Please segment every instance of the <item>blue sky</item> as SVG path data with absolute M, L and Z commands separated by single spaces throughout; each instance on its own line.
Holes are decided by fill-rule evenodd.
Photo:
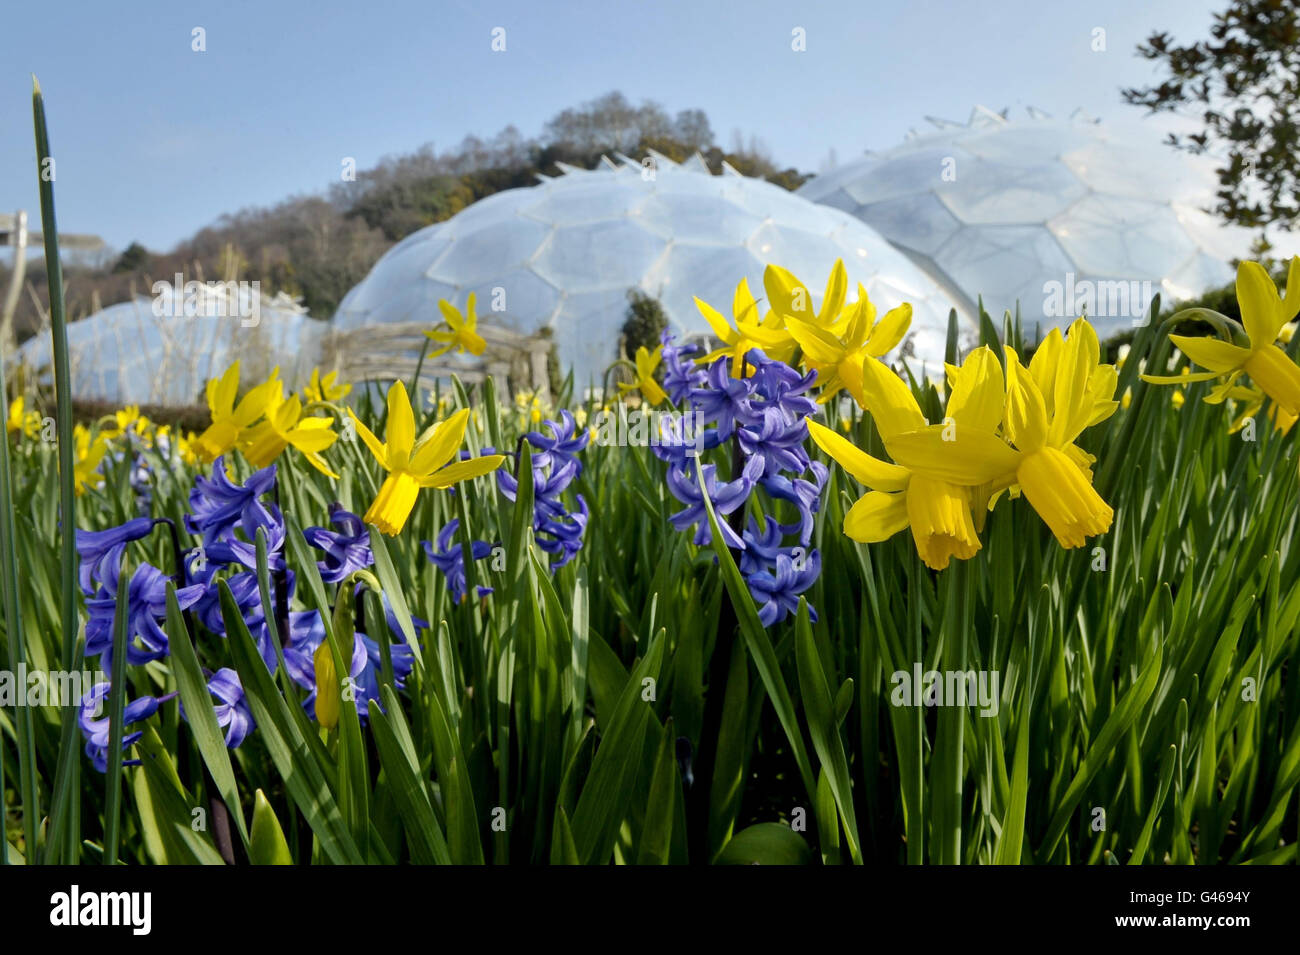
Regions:
M 1069 0 L 913 0 L 790 0 L 519 3 L 397 0 L 286 2 L 45 1 L 10 5 L 0 35 L 0 210 L 38 209 L 28 73 L 37 73 L 45 93 L 56 163 L 59 222 L 65 231 L 98 233 L 118 249 L 135 240 L 161 251 L 227 212 L 321 190 L 339 177 L 343 156 L 366 168 L 384 155 L 413 151 L 425 142 L 449 148 L 469 132 L 487 137 L 511 122 L 531 137 L 553 113 L 617 88 L 634 101 L 654 98 L 670 111 L 702 107 L 724 147 L 735 130 L 761 138 L 777 161 L 816 171 L 833 148 L 841 162 L 871 148 L 888 148 L 928 114 L 964 120 L 975 103 L 1016 110 L 1030 104 L 1063 115 L 1080 106 L 1105 120 L 1134 120 L 1141 112 L 1120 102 L 1119 88 L 1152 80 L 1154 67 L 1134 55 L 1135 45 L 1157 28 L 1184 40 L 1204 37 L 1219 0 Z M 492 28 L 506 28 L 506 52 L 491 51 Z M 792 29 L 806 30 L 806 52 L 791 51 Z M 194 27 L 206 30 L 206 52 L 190 49 Z M 1106 30 L 1106 52 L 1092 52 L 1093 30 Z

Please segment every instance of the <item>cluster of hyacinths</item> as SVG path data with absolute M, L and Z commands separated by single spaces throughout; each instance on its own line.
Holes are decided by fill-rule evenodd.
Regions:
M 1258 412 L 1267 398 L 1273 401 L 1268 413 L 1278 431 L 1289 432 L 1300 415 L 1300 368 L 1279 344 L 1291 340 L 1292 323 L 1300 313 L 1300 256 L 1295 256 L 1289 264 L 1284 296 L 1280 295 L 1266 269 L 1257 262 L 1243 261 L 1237 269 L 1236 294 L 1242 318 L 1241 324 L 1217 312 L 1201 308 L 1175 314 L 1171 321 L 1192 317 L 1211 322 L 1224 338 L 1170 335 L 1171 340 L 1192 362 L 1209 370 L 1192 373 L 1185 367 L 1180 374 L 1167 376 L 1142 374 L 1142 380 L 1156 385 L 1180 385 L 1211 380 L 1217 383 L 1204 400 L 1215 405 L 1231 400 L 1245 407 L 1232 430 L 1238 430 L 1245 419 Z M 1251 381 L 1250 385 L 1241 384 L 1243 375 Z
M 710 356 L 707 366 L 691 360 L 699 346 L 677 345 L 667 331 L 657 352 L 665 368 L 662 392 L 640 386 L 647 400 L 664 397 L 682 410 L 681 418 L 659 417 L 662 439 L 651 448 L 668 465 L 666 487 L 685 508 L 670 517 L 679 532 L 693 527 L 696 546 L 711 545 L 712 532 L 705 504 L 705 494 L 719 517 L 720 532 L 725 545 L 739 553 L 738 564 L 765 627 L 773 626 L 797 610 L 800 595 L 810 588 L 820 574 L 820 553 L 811 547 L 814 519 L 828 472 L 824 465 L 810 460 L 804 448 L 808 432 L 803 419 L 817 407 L 808 393 L 816 374 L 804 374 L 754 348 L 739 356 L 728 354 Z M 704 463 L 697 455 L 726 447 L 732 449 L 730 479 L 719 479 L 717 462 Z M 788 523 L 778 519 L 782 509 L 793 513 Z
M 127 583 L 128 614 L 126 663 L 137 667 L 169 656 L 172 639 L 196 640 L 206 633 L 224 640 L 228 628 L 219 601 L 218 578 L 223 578 L 270 674 L 277 671 L 281 658 L 292 680 L 308 692 L 302 706 L 327 729 L 337 721 L 337 705 L 317 707 L 317 693 L 327 652 L 324 623 L 318 611 L 289 611 L 297 581 L 284 556 L 287 528 L 278 506 L 262 499 L 275 490 L 276 472 L 274 465 L 252 472 L 243 484 L 233 480 L 222 457 L 216 458 L 209 478 L 199 474 L 191 491 L 185 529 L 198 539 L 172 576 L 147 563 L 137 566 Z M 100 654 L 102 670 L 111 672 L 115 612 L 126 545 L 149 535 L 164 520 L 142 517 L 103 531 L 77 531 L 81 586 L 87 605 L 86 654 Z M 363 586 L 357 577 L 374 563 L 368 535 L 360 519 L 336 503 L 330 510 L 330 528 L 310 527 L 303 533 L 307 541 L 324 553 L 317 566 L 323 582 L 356 590 Z M 204 671 L 227 746 L 237 748 L 255 726 L 236 670 L 225 666 Z M 362 720 L 378 697 L 383 654 L 379 643 L 357 627 L 347 682 Z M 101 772 L 107 764 L 108 726 L 100 711 L 111 687 L 100 682 L 83 697 L 79 722 L 86 740 L 86 753 Z M 401 689 L 414 664 L 411 648 L 396 638 L 398 624 L 385 600 L 388 652 L 395 686 Z M 164 630 L 168 582 L 175 582 L 177 603 L 196 633 L 168 633 Z M 257 574 L 257 536 L 260 530 L 265 540 L 267 566 L 274 579 L 271 596 L 272 619 L 268 621 Z M 143 696 L 126 704 L 124 726 L 150 717 L 171 696 Z M 141 737 L 138 732 L 124 735 L 124 749 Z M 220 644 L 202 643 L 217 656 Z M 336 699 L 340 691 L 332 682 L 328 692 Z M 275 643 L 276 632 L 285 634 L 282 646 Z M 179 534 L 173 550 L 181 555 Z
M 550 568 L 554 572 L 572 560 L 582 548 L 589 517 L 588 505 L 582 493 L 574 493 L 578 510 L 570 510 L 564 499 L 565 492 L 582 473 L 583 465 L 578 456 L 588 445 L 591 439 L 590 431 L 579 431 L 575 417 L 567 410 L 561 410 L 559 421 L 548 419 L 544 422 L 550 434 L 530 430 L 523 437 L 530 444 L 533 487 L 533 528 L 537 545 L 552 557 Z M 497 472 L 498 489 L 510 501 L 516 501 L 518 486 L 517 478 L 505 469 Z
M 910 326 L 912 308 L 906 302 L 880 317 L 862 284 L 855 302 L 847 302 L 848 280 L 842 260 L 835 262 L 818 309 L 807 287 L 789 271 L 770 264 L 764 272 L 765 313 L 742 278 L 733 297 L 731 323 L 714 307 L 697 298 L 695 302 L 721 344 L 715 351 L 696 358 L 696 346 L 676 346 L 668 334 L 654 353 L 637 354 L 635 387 L 651 405 L 666 399 L 686 409 L 684 419 L 705 423 L 706 431 L 695 447 L 707 451 L 730 439 L 734 449 L 730 481 L 718 481 L 715 464 L 704 465 L 701 490 L 686 434 L 654 450 L 669 463 L 668 487 L 687 508 L 672 517 L 678 529 L 696 525 L 696 543 L 708 543 L 711 536 L 702 500 L 706 493 L 719 515 L 746 515 L 721 529 L 727 545 L 740 553 L 739 565 L 766 626 L 773 626 L 797 608 L 799 595 L 811 586 L 820 571 L 820 554 L 808 548 L 827 473 L 825 466 L 810 459 L 804 448 L 809 431 L 805 420 L 844 389 L 862 403 L 862 368 L 898 346 Z M 758 497 L 750 498 L 756 490 L 797 515 L 789 525 L 768 516 Z M 662 388 L 653 376 L 663 364 Z

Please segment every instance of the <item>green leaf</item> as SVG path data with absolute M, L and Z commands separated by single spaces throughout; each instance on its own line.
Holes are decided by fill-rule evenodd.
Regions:
M 858 865 L 862 860 L 847 758 L 839 732 L 839 724 L 823 666 L 813 640 L 807 602 L 801 596 L 796 618 L 796 655 L 801 693 L 814 746 L 826 775 L 843 823 L 850 857 Z
M 342 815 L 325 773 L 289 711 L 289 706 L 278 692 L 244 622 L 226 581 L 219 580 L 218 585 L 222 611 L 232 655 L 261 738 L 286 786 L 287 790 L 319 841 L 322 850 L 335 864 L 360 864 L 363 859 Z
M 260 787 L 255 791 L 252 830 L 249 843 L 249 862 L 254 865 L 293 865 L 293 860 L 279 821 Z
M 662 735 L 654 767 L 636 862 L 641 865 L 665 865 L 669 862 L 677 803 L 680 797 L 681 789 L 675 752 L 675 740 L 672 721 L 668 719 Z
M 712 545 L 718 560 L 719 570 L 736 614 L 742 635 L 788 740 L 809 799 L 815 799 L 816 784 L 793 705 L 773 647 L 759 619 L 748 590 L 722 537 L 711 500 L 707 494 L 703 496 L 712 531 Z M 702 488 L 704 481 L 701 462 L 696 458 L 697 481 Z
M 166 615 L 170 651 L 179 694 L 193 738 L 222 799 L 232 816 L 245 847 L 249 844 L 249 834 L 240 804 L 237 785 L 227 746 L 216 716 L 213 701 L 176 599 L 174 583 L 168 581 Z

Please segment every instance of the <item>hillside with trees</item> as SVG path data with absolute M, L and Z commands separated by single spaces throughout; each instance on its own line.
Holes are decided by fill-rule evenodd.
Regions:
M 810 175 L 776 165 L 761 142 L 736 135 L 730 149 L 719 146 L 707 116 L 696 108 L 671 115 L 654 101 L 633 105 L 618 91 L 556 114 L 536 137 L 526 137 L 512 125 L 486 140 L 469 135 L 454 148 L 439 151 L 431 143 L 410 154 L 384 158 L 372 168 L 357 171 L 355 180 L 336 183 L 316 194 L 291 197 L 270 208 L 250 208 L 226 214 L 167 252 L 153 252 L 136 243 L 93 264 L 64 263 L 68 315 L 75 319 L 137 294 L 147 294 L 154 280 L 169 280 L 177 271 L 195 280 L 236 279 L 259 282 L 265 295 L 282 291 L 300 298 L 316 319 L 328 319 L 348 290 L 362 279 L 385 250 L 416 230 L 451 217 L 470 204 L 499 191 L 536 184 L 538 174 L 559 175 L 560 163 L 589 168 L 616 151 L 640 159 L 652 149 L 679 162 L 698 151 L 716 173 L 724 161 L 746 175 L 764 178 L 788 189 L 798 188 Z M 32 256 L 16 323 L 20 341 L 40 326 L 40 316 L 49 302 L 43 261 Z M 7 265 L 0 262 L 0 288 L 8 282 Z

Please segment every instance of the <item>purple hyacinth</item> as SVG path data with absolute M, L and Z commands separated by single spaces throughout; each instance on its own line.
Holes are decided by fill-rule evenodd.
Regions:
M 211 478 L 198 476 L 189 497 L 191 515 L 186 518 L 187 529 L 202 536 L 205 543 L 229 538 L 239 523 L 255 524 L 260 513 L 266 510 L 258 499 L 275 485 L 275 464 L 254 472 L 243 486 L 236 484 L 227 477 L 223 456 L 214 461 Z
M 729 438 L 738 425 L 752 423 L 751 397 L 753 393 L 753 383 L 750 379 L 732 377 L 730 371 L 730 359 L 724 357 L 713 362 L 708 369 L 706 385 L 692 390 L 690 397 L 693 405 L 708 423 L 715 423 L 721 440 Z
M 759 618 L 764 627 L 769 627 L 797 611 L 799 596 L 813 585 L 820 571 L 820 555 L 816 549 L 807 554 L 799 553 L 803 548 L 793 548 L 791 553 L 781 553 L 776 557 L 775 572 L 762 571 L 751 574 L 745 579 L 752 596 L 759 608 Z M 816 610 L 809 605 L 810 619 L 815 622 L 817 618 Z
M 150 517 L 139 517 L 127 521 L 122 525 L 101 531 L 75 530 L 76 548 L 80 560 L 79 581 L 82 592 L 88 596 L 95 592 L 94 580 L 102 581 L 112 565 L 120 566 L 122 552 L 119 545 L 143 538 L 151 532 L 156 521 Z
M 706 493 L 720 516 L 734 513 L 754 497 L 761 520 L 752 515 L 740 535 L 729 523 L 719 522 L 724 543 L 739 554 L 737 561 L 766 627 L 785 619 L 818 576 L 821 563 L 815 551 L 809 559 L 803 556 L 810 543 L 827 475 L 826 468 L 808 457 L 806 416 L 817 409 L 809 393 L 817 374 L 802 375 L 787 364 L 769 358 L 756 348 L 746 356 L 746 378 L 732 378 L 730 358 L 717 359 L 705 370 L 678 364 L 683 385 L 689 379 L 689 406 L 713 427 L 705 429 L 701 451 L 715 449 L 734 436 L 732 458 L 742 473 L 730 482 L 717 481 L 715 464 L 703 465 L 704 487 L 702 492 L 696 473 L 695 446 L 668 428 L 663 443 L 652 447 L 654 455 L 670 464 L 666 476 L 668 490 L 687 507 L 669 518 L 678 531 L 693 527 L 697 547 L 712 542 L 703 499 Z M 798 519 L 786 525 L 767 512 L 780 500 L 793 507 Z M 792 549 L 785 544 L 788 536 L 795 535 L 799 544 Z M 672 337 L 664 336 L 666 362 Z M 675 382 L 672 369 L 665 378 Z M 685 350 L 671 357 L 677 362 Z
M 707 379 L 707 373 L 690 357 L 700 352 L 700 346 L 694 343 L 677 346 L 674 342 L 674 335 L 666 329 L 661 335 L 663 378 L 663 386 L 673 404 L 680 405 L 690 397 L 693 390 L 703 387 Z
M 83 696 L 79 707 L 78 724 L 86 742 L 84 751 L 98 772 L 106 773 L 110 738 L 110 719 L 103 709 L 111 689 L 110 683 L 104 682 L 95 685 Z M 175 693 L 161 697 L 143 696 L 124 705 L 123 727 L 147 719 L 155 713 L 161 703 L 172 698 Z M 124 751 L 143 736 L 142 731 L 122 734 L 122 747 Z M 124 761 L 123 765 L 140 765 L 140 760 Z
M 166 593 L 170 578 L 152 565 L 142 563 L 133 573 L 127 585 L 127 662 L 136 665 L 165 657 L 169 652 L 168 636 L 159 624 L 166 616 Z M 111 551 L 106 560 L 105 576 L 94 596 L 85 600 L 89 616 L 85 629 L 85 652 L 87 656 L 101 654 L 101 664 L 107 672 L 111 670 L 117 596 L 120 585 L 121 552 L 125 545 L 119 543 L 114 549 L 117 560 L 108 560 L 115 555 Z M 205 590 L 198 584 L 176 589 L 176 600 L 182 611 L 198 603 Z M 136 646 L 137 637 L 142 646 Z
M 531 431 L 526 434 L 527 440 L 541 452 L 532 456 L 535 467 L 544 468 L 550 465 L 553 459 L 557 459 L 561 462 L 572 461 L 577 467 L 577 473 L 581 473 L 581 464 L 576 455 L 587 447 L 590 440 L 590 433 L 584 429 L 578 433 L 575 418 L 566 408 L 560 411 L 560 422 L 547 419 L 544 423 L 551 432 L 549 436 L 537 431 Z
M 751 458 L 740 476 L 729 482 L 718 481 L 716 477 L 716 465 L 703 465 L 704 492 L 702 492 L 694 474 L 687 475 L 675 470 L 668 470 L 667 481 L 669 490 L 687 508 L 670 516 L 671 524 L 680 531 L 694 525 L 697 529 L 693 540 L 698 547 L 711 544 L 712 535 L 704 500 L 706 492 L 716 513 L 723 515 L 730 514 L 745 503 L 762 472 L 763 465 L 761 459 Z M 720 521 L 721 533 L 727 546 L 734 549 L 744 549 L 745 543 L 725 521 Z
M 436 538 L 437 550 L 427 541 L 423 541 L 422 545 L 428 557 L 441 571 L 447 579 L 449 590 L 456 604 L 465 600 L 467 588 L 467 577 L 462 547 L 453 541 L 460 524 L 458 519 L 452 519 L 439 533 Z M 471 541 L 472 560 L 477 561 L 489 556 L 493 546 L 486 541 Z M 493 592 L 491 587 L 477 586 L 478 597 L 483 597 Z
M 209 677 L 207 684 L 210 694 L 215 698 L 214 709 L 218 725 L 225 730 L 224 737 L 228 748 L 237 748 L 255 726 L 254 720 L 237 672 L 230 668 L 221 668 Z M 182 717 L 188 721 L 188 716 L 182 703 L 180 710 Z
M 314 546 L 325 552 L 325 558 L 318 563 L 322 580 L 327 583 L 337 584 L 356 571 L 372 566 L 374 560 L 369 535 L 360 517 L 348 511 L 336 501 L 330 507 L 330 522 L 337 530 L 318 527 L 307 528 L 304 532 L 305 539 Z

